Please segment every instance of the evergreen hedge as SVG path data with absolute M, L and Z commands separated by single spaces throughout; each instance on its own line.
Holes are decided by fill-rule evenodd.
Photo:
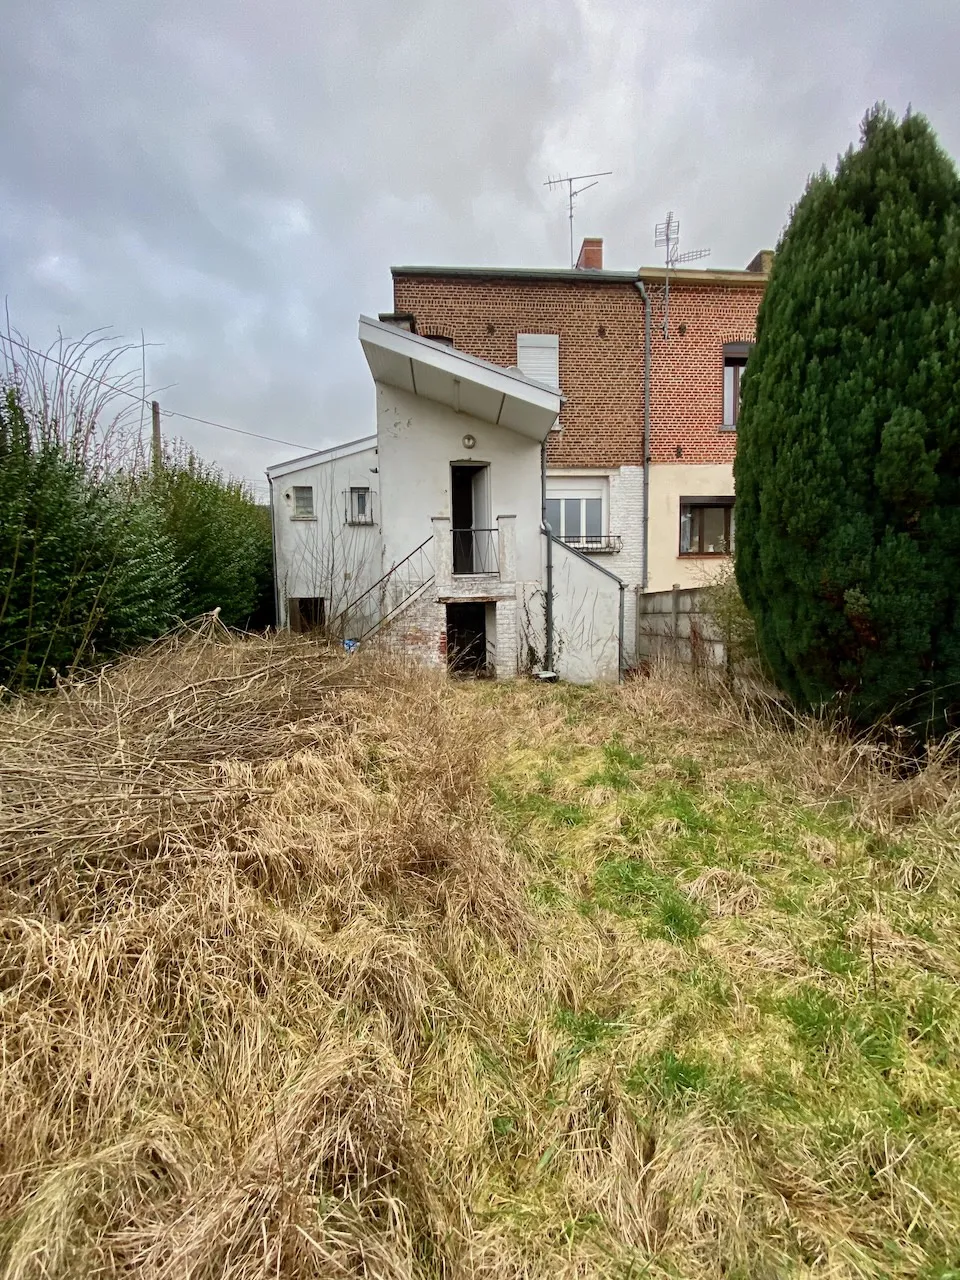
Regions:
M 735 470 L 737 501 L 736 574 L 744 600 L 756 620 L 759 646 L 779 683 L 799 704 L 812 707 L 839 695 L 854 719 L 866 723 L 887 716 L 929 729 L 956 722 L 960 696 L 960 179 L 924 117 L 910 115 L 900 121 L 881 106 L 865 117 L 860 145 L 841 158 L 832 176 L 824 170 L 811 180 L 783 235 L 758 317 L 757 340 L 745 371 Z
M 0 392 L 0 686 L 21 689 L 34 689 L 97 659 L 161 634 L 174 621 L 180 593 L 179 577 L 172 544 L 163 533 L 156 507 L 142 501 L 122 479 L 97 480 L 30 416 L 15 389 Z

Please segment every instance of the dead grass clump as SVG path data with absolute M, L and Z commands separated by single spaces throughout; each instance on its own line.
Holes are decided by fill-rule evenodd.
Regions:
M 445 1028 L 483 1025 L 458 977 L 477 945 L 512 956 L 531 934 L 516 863 L 485 816 L 485 766 L 494 720 L 459 703 L 441 680 L 353 659 L 296 639 L 231 641 L 209 629 L 180 636 L 84 683 L 10 706 L 0 715 L 0 1217 L 0 1265 L 8 1278 L 63 1275 L 209 1276 L 412 1275 L 430 1254 L 443 1255 L 458 1192 L 435 1177 L 413 1093 L 413 1068 Z
M 705 869 L 691 881 L 682 887 L 692 901 L 700 903 L 716 916 L 738 916 L 752 911 L 759 905 L 761 898 L 759 887 L 753 877 L 729 868 L 711 867 Z

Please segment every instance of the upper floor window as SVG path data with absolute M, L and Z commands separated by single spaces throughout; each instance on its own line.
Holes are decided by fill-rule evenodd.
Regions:
M 517 366 L 525 376 L 554 388 L 559 388 L 559 336 L 555 334 L 541 334 L 517 333 Z
M 738 424 L 740 408 L 742 376 L 752 344 L 748 343 L 726 343 L 723 348 L 724 364 L 723 397 L 723 426 L 734 430 Z
M 312 486 L 293 486 L 293 517 L 298 518 L 313 518 L 315 514 L 314 505 L 314 492 Z

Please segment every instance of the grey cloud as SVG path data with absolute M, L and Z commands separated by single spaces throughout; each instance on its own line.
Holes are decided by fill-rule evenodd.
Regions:
M 603 234 L 610 266 L 653 261 L 652 224 L 670 206 L 680 214 L 687 246 L 710 245 L 716 265 L 743 265 L 757 248 L 773 243 L 808 174 L 851 142 L 864 109 L 878 97 L 927 112 L 954 155 L 960 148 L 953 107 L 959 10 L 952 0 L 920 0 L 908 10 L 897 0 L 705 0 L 670 7 L 632 0 L 412 1 L 275 0 L 274 4 L 172 0 L 161 9 L 142 0 L 66 0 L 58 6 L 12 0 L 0 49 L 0 200 L 0 282 L 15 321 L 44 346 L 59 325 L 73 334 L 103 323 L 152 342 L 148 374 L 169 407 L 315 447 L 371 429 L 373 394 L 355 338 L 356 315 L 389 307 L 391 261 L 563 264 L 568 249 L 563 198 L 541 186 L 548 173 L 610 167 L 615 174 L 579 201 L 577 234 Z M 288 449 L 169 419 L 167 424 L 231 470 L 253 477 Z

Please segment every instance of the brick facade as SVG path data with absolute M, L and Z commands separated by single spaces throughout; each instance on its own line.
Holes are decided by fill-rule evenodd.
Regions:
M 643 301 L 634 283 L 619 273 L 584 272 L 583 278 L 486 274 L 443 274 L 424 269 L 422 274 L 403 271 L 394 275 L 394 310 L 414 315 L 419 334 L 449 338 L 460 350 L 509 368 L 517 362 L 516 338 L 519 331 L 559 334 L 560 382 L 566 401 L 560 418 L 562 430 L 550 438 L 548 460 L 551 467 L 613 467 L 642 464 L 643 394 Z M 731 463 L 734 455 L 735 433 L 722 431 L 723 342 L 752 340 L 766 277 L 757 273 L 718 273 L 715 281 L 702 272 L 676 273 L 670 280 L 669 342 L 661 334 L 664 286 L 656 273 L 643 273 L 653 304 L 651 379 L 651 440 L 652 462 Z

